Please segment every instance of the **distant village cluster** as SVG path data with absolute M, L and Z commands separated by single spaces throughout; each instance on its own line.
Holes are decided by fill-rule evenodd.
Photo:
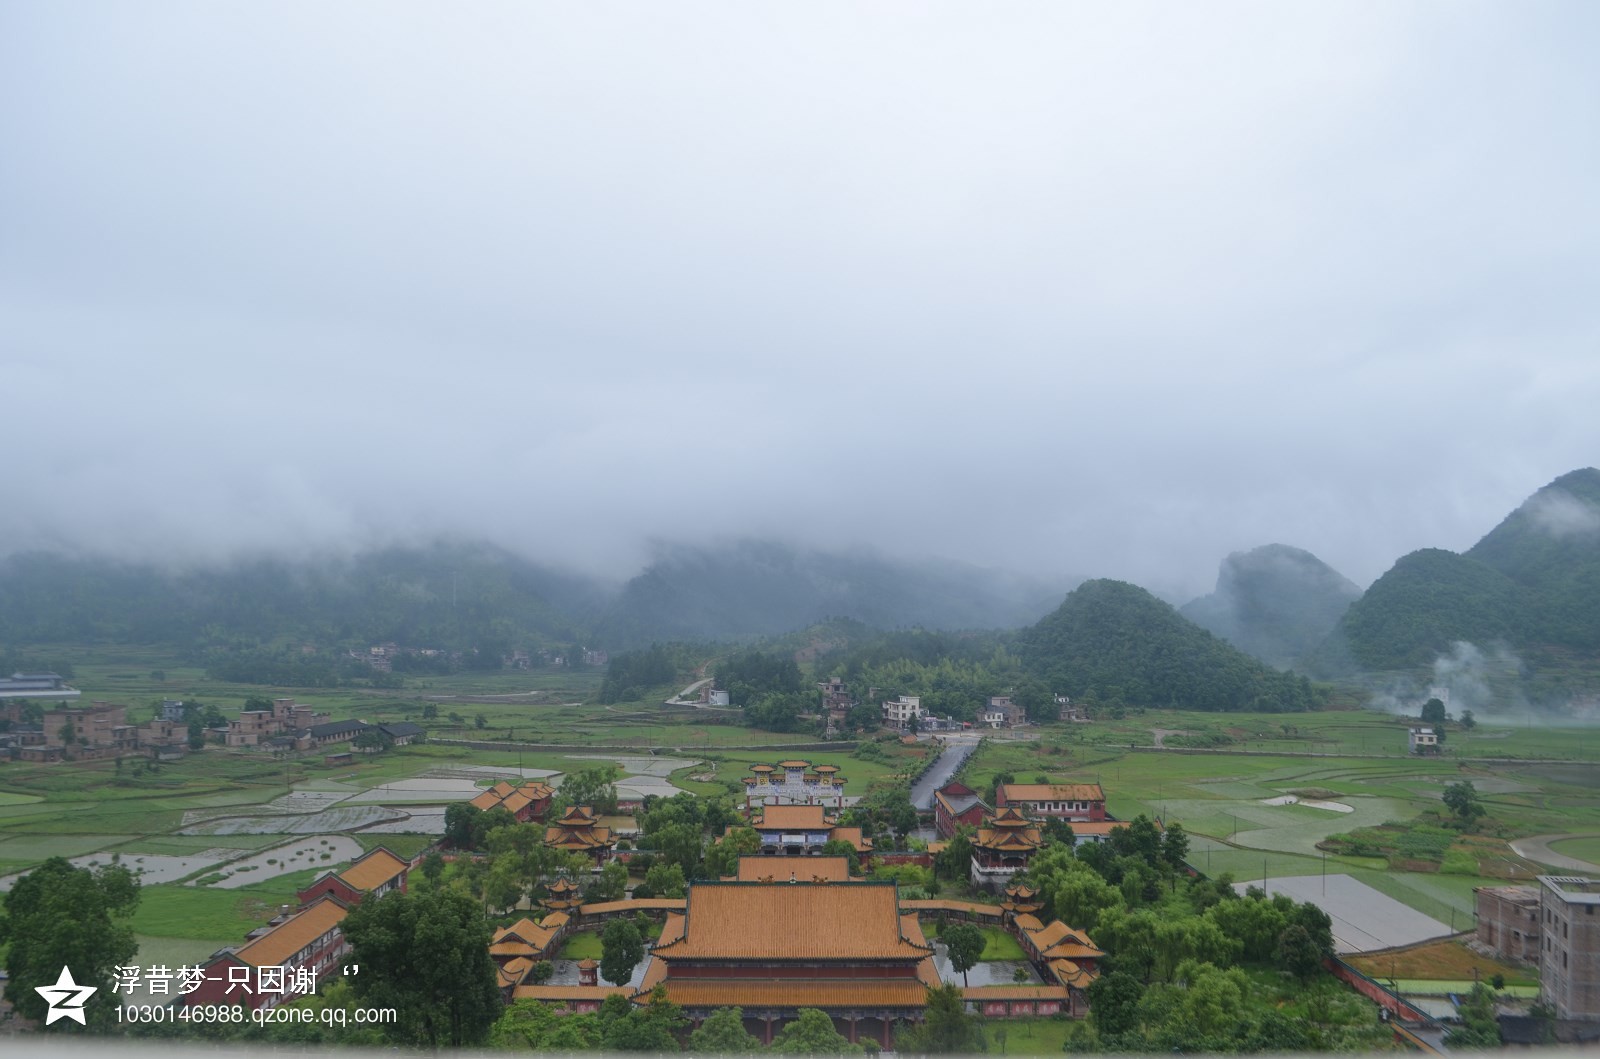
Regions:
M 0 718 L 8 723 L 0 736 L 0 758 L 29 762 L 91 761 L 131 756 L 162 760 L 179 759 L 195 747 L 192 727 L 198 719 L 192 703 L 163 699 L 154 718 L 139 724 L 129 722 L 129 706 L 93 700 L 88 706 L 70 704 L 81 694 L 53 674 L 16 674 L 0 683 Z M 261 748 L 288 751 L 308 751 L 352 743 L 346 754 L 406 745 L 426 738 L 423 727 L 409 722 L 370 723 L 359 720 L 331 721 L 330 715 L 288 698 L 277 698 L 268 709 L 246 709 L 222 724 L 199 729 L 201 741 L 231 748 Z M 31 700 L 49 700 L 54 704 L 43 708 Z

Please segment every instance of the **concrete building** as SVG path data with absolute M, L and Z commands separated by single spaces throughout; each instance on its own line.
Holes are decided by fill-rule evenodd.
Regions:
M 1012 727 L 1027 723 L 1026 712 L 1023 707 L 1013 702 L 1009 696 L 990 696 L 981 712 L 981 718 L 984 724 L 991 728 Z
M 1541 937 L 1540 891 L 1536 888 L 1521 886 L 1475 887 L 1476 940 L 1502 958 L 1536 964 L 1540 960 Z
M 1595 910 L 1600 904 L 1600 880 L 1573 876 L 1540 876 L 1540 930 L 1542 937 L 1540 956 L 1541 996 L 1553 1008 L 1558 1019 L 1583 1020 L 1600 1020 L 1600 914 Z
M 1099 783 L 1022 784 L 1001 784 L 996 791 L 996 809 L 1015 806 L 1031 817 L 1054 817 L 1073 822 L 1103 821 L 1107 819 L 1104 790 Z
M 6 678 L 0 678 L 0 700 L 13 699 L 35 699 L 68 700 L 79 698 L 81 692 L 66 685 L 63 677 L 52 672 L 38 673 L 25 673 L 17 672 Z
M 902 695 L 892 700 L 884 701 L 881 705 L 884 726 L 905 730 L 913 718 L 919 719 L 924 715 L 919 696 L 910 696 Z
M 1413 754 L 1424 755 L 1438 754 L 1440 749 L 1438 733 L 1432 727 L 1413 727 L 1409 729 L 1408 738 L 1409 751 Z

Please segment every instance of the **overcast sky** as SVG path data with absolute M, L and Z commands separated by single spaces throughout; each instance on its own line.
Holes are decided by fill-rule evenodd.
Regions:
M 779 4 L 31 3 L 0 3 L 0 445 L 0 553 L 45 545 L 210 560 L 244 551 L 324 549 L 447 533 L 487 537 L 532 555 L 626 576 L 652 539 L 695 541 L 747 534 L 1032 570 L 1129 578 L 1174 596 L 1208 590 L 1225 553 L 1275 541 L 1308 548 L 1363 586 L 1415 547 L 1465 548 L 1556 474 L 1600 461 L 1600 123 L 1599 6 L 1591 3 Z

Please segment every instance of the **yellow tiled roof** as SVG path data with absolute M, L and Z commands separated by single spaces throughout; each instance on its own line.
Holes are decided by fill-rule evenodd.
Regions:
M 929 954 L 930 948 L 904 938 L 894 886 L 863 882 L 846 886 L 807 884 L 710 883 L 694 883 L 689 890 L 685 937 L 668 945 L 658 945 L 653 952 L 660 958 L 815 960 L 884 959 L 919 959 Z
M 241 962 L 260 967 L 279 966 L 340 923 L 347 913 L 347 908 L 330 898 L 323 898 L 239 950 L 235 955 Z
M 828 1008 L 869 1006 L 876 1007 L 922 1008 L 926 1005 L 927 985 L 918 979 L 676 979 L 669 976 L 664 982 L 667 998 L 676 1005 L 692 1007 L 794 1008 L 809 1007 Z
M 751 882 L 812 882 L 816 881 L 839 882 L 849 881 L 848 858 L 841 856 L 780 857 L 776 856 L 746 855 L 740 857 L 737 874 L 732 881 Z
M 997 920 L 1002 917 L 1003 911 L 999 906 L 951 900 L 935 899 L 904 900 L 899 903 L 902 911 L 913 911 L 919 913 L 955 912 L 984 917 L 991 917 Z
M 760 829 L 794 831 L 821 830 L 831 826 L 831 822 L 826 818 L 824 807 L 819 805 L 770 805 L 762 808 L 760 816 L 752 821 L 750 825 Z
M 872 841 L 864 838 L 860 827 L 833 827 L 829 835 L 829 841 L 846 841 L 859 853 L 870 852 L 873 848 Z
M 357 891 L 369 892 L 389 882 L 409 869 L 409 863 L 383 847 L 378 847 L 357 861 L 339 874 L 340 878 Z
M 685 907 L 685 899 L 656 898 L 652 899 L 632 899 L 586 904 L 579 907 L 578 911 L 581 916 L 601 915 L 613 912 L 644 911 L 682 911 Z

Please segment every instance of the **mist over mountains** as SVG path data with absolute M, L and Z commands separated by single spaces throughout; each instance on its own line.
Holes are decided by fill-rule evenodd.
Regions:
M 1562 476 L 1534 493 L 1465 553 L 1425 547 L 1402 557 L 1365 592 L 1314 555 L 1282 543 L 1227 555 L 1213 591 L 1174 610 L 1135 586 L 1112 581 L 1089 582 L 1060 608 L 1078 579 L 1040 579 L 951 561 L 898 559 L 868 552 L 829 551 L 748 538 L 716 545 L 663 545 L 646 568 L 621 583 L 559 569 L 483 542 L 445 542 L 312 560 L 269 558 L 185 570 L 35 551 L 0 559 L 0 645 L 166 642 L 213 650 L 306 643 L 329 650 L 385 642 L 474 652 L 480 658 L 575 645 L 619 649 L 666 641 L 726 641 L 778 636 L 836 617 L 879 629 L 1016 629 L 1034 670 L 1072 682 L 1144 690 L 1158 699 L 1194 699 L 1177 686 L 1209 670 L 1233 675 L 1206 683 L 1221 697 L 1271 684 L 1239 657 L 1327 679 L 1400 672 L 1414 683 L 1492 657 L 1498 672 L 1550 694 L 1583 695 L 1600 669 L 1600 471 L 1588 467 Z M 1097 616 L 1085 626 L 1078 617 L 1092 601 Z M 1121 659 L 1106 671 L 1094 659 Z M 1148 659 L 1139 643 L 1158 645 Z

